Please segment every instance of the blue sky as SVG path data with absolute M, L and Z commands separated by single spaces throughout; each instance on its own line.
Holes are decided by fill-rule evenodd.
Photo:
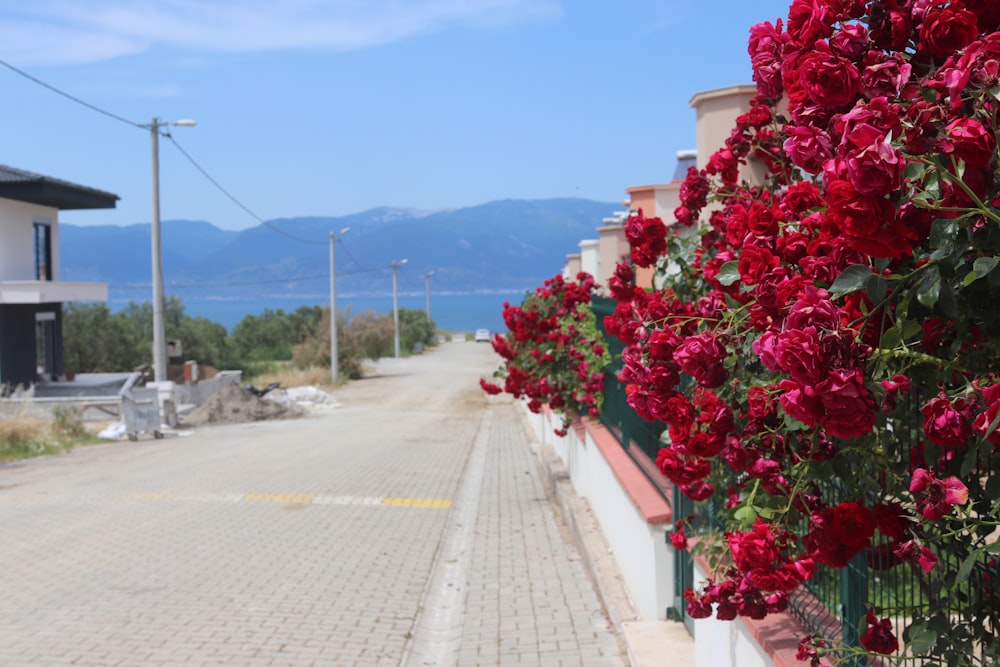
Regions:
M 787 15 L 788 0 L 723 0 L 709 3 L 668 0 L 88 0 L 35 0 L 0 6 L 0 59 L 52 86 L 129 121 L 196 119 L 199 126 L 172 128 L 174 139 L 227 191 L 262 219 L 315 215 L 343 215 L 376 207 L 455 208 L 508 198 L 580 197 L 619 203 L 629 186 L 670 180 L 677 150 L 694 147 L 694 113 L 687 102 L 698 91 L 751 81 L 746 39 L 751 24 Z M 114 192 L 122 198 L 116 210 L 63 213 L 64 223 L 124 225 L 150 221 L 150 133 L 68 100 L 7 68 L 0 67 L 4 106 L 0 131 L 1 163 Z M 160 140 L 162 218 L 204 220 L 226 229 L 248 228 L 259 223 L 218 190 L 168 140 Z

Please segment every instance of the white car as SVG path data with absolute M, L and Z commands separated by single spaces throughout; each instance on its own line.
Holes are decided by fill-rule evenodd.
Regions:
M 490 330 L 486 329 L 477 329 L 474 335 L 475 342 L 490 342 L 491 338 Z

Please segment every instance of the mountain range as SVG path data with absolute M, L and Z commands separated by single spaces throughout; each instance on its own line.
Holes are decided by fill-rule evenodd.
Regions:
M 392 283 L 391 263 L 408 260 L 399 270 L 400 290 L 423 289 L 425 275 L 432 272 L 435 292 L 467 292 L 532 289 L 562 270 L 567 254 L 579 251 L 579 241 L 596 237 L 596 228 L 621 205 L 582 199 L 546 199 L 542 200 L 502 200 L 471 207 L 431 212 L 397 208 L 379 208 L 340 217 L 302 217 L 270 220 L 242 231 L 223 230 L 206 221 L 170 220 L 161 224 L 163 273 L 167 293 L 183 296 L 189 289 L 220 296 L 324 291 L 329 281 L 329 233 L 337 233 L 336 259 L 337 293 L 387 293 Z M 107 282 L 112 292 L 127 295 L 134 291 L 138 300 L 148 300 L 151 275 L 150 224 L 122 226 L 94 226 L 60 225 L 61 276 L 66 281 Z

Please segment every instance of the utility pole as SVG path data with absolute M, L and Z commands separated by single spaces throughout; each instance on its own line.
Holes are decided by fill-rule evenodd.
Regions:
M 167 356 L 164 317 L 164 291 L 162 261 L 160 207 L 159 176 L 159 139 L 161 128 L 173 125 L 180 126 L 195 126 L 196 122 L 192 120 L 181 120 L 174 122 L 161 122 L 154 116 L 148 126 L 151 132 L 152 180 L 152 208 L 151 233 L 153 300 L 152 306 L 153 324 L 153 358 L 154 380 L 159 383 L 167 380 Z
M 336 234 L 332 231 L 329 232 L 330 248 L 329 253 L 330 275 L 330 306 L 331 370 L 332 384 L 336 386 L 339 382 L 338 332 L 337 327 L 336 293 L 335 272 L 335 246 Z M 349 231 L 350 227 L 345 227 L 340 232 L 341 237 Z
M 152 307 L 153 325 L 153 360 L 154 380 L 159 383 L 167 380 L 167 362 L 164 317 L 164 294 L 162 262 L 159 180 L 159 133 L 161 124 L 155 116 L 150 122 L 152 165 L 152 209 L 151 232 L 153 299 Z
M 398 313 L 398 270 L 399 266 L 407 263 L 407 258 L 399 261 L 393 261 L 391 265 L 393 272 L 393 311 L 394 333 L 394 355 L 397 360 L 400 356 L 399 318 Z

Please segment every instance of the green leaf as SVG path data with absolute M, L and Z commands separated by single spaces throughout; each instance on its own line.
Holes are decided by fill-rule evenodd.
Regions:
M 744 528 L 748 528 L 752 526 L 757 517 L 757 513 L 754 508 L 748 505 L 744 505 L 736 510 L 734 517 L 739 524 Z
M 886 330 L 881 334 L 880 347 L 884 349 L 895 349 L 902 341 L 901 331 L 898 325 Z
M 977 463 L 979 458 L 979 450 L 978 441 L 975 441 L 968 449 L 963 460 L 959 473 L 962 479 L 967 478 Z
M 903 341 L 909 340 L 922 332 L 923 328 L 921 323 L 917 321 L 908 319 L 903 321 L 902 326 L 902 337 Z
M 976 259 L 973 264 L 973 271 L 977 279 L 985 276 L 995 269 L 998 263 L 1000 263 L 1000 258 L 994 257 L 987 257 L 983 256 Z
M 940 309 L 951 318 L 957 318 L 958 312 L 958 304 L 956 299 L 954 290 L 949 282 L 942 282 L 940 290 L 938 304 Z
M 937 302 L 941 291 L 941 275 L 938 266 L 932 266 L 926 273 L 918 289 L 917 296 L 918 301 L 927 308 L 933 308 Z
M 869 281 L 874 275 L 870 266 L 861 264 L 855 264 L 847 267 L 844 270 L 834 281 L 831 285 L 828 291 L 834 297 L 841 296 L 861 290 L 866 288 Z
M 740 277 L 737 260 L 731 260 L 731 261 L 724 263 L 720 268 L 717 279 L 721 285 L 728 286 L 732 285 L 740 280 Z
M 974 270 L 966 274 L 962 281 L 963 287 L 967 287 L 971 285 L 979 276 L 977 276 Z
M 888 283 L 879 275 L 872 274 L 867 283 L 867 294 L 870 300 L 875 304 L 879 303 L 888 295 Z
M 985 487 L 988 497 L 993 500 L 1000 498 L 1000 474 L 993 474 L 987 482 Z
M 987 553 L 1000 553 L 1000 540 L 989 545 L 985 549 Z
M 918 620 L 909 626 L 905 633 L 907 647 L 908 647 L 914 656 L 921 656 L 927 654 L 935 645 L 938 639 L 938 633 L 933 629 L 928 627 L 926 620 Z
M 924 164 L 917 161 L 909 161 L 904 169 L 904 179 L 915 181 L 919 179 L 927 168 Z
M 954 221 L 945 219 L 940 219 L 932 223 L 929 239 L 929 243 L 932 248 L 941 249 L 952 245 L 957 238 L 958 228 Z
M 968 580 L 979 557 L 979 551 L 974 551 L 968 555 L 962 563 L 956 575 L 954 585 L 956 586 Z

